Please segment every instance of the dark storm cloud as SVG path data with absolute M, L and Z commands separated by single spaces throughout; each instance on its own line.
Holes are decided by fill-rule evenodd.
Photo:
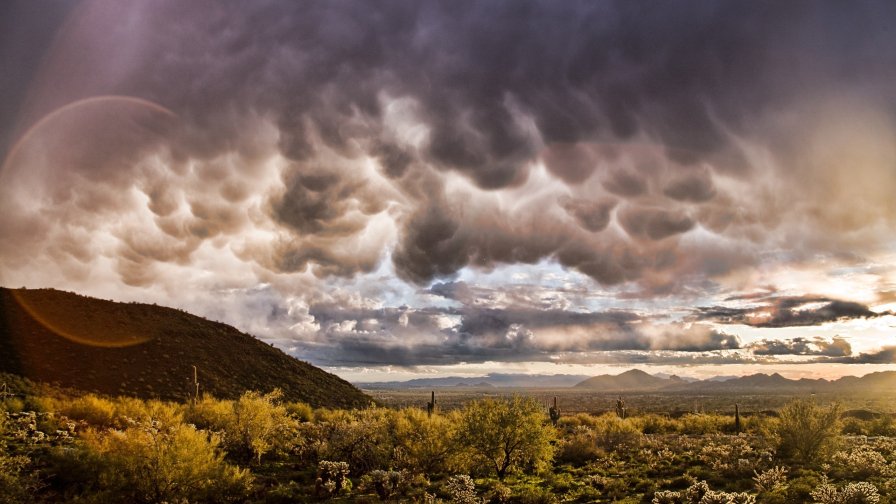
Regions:
M 693 228 L 695 223 L 690 217 L 679 211 L 669 211 L 661 209 L 632 207 L 623 209 L 620 214 L 620 223 L 629 235 L 635 238 L 648 238 L 652 240 L 659 240 L 683 233 Z
M 708 171 L 703 171 L 697 174 L 688 174 L 680 177 L 672 181 L 664 188 L 663 193 L 670 198 L 681 201 L 702 202 L 712 199 L 715 194 L 715 189 L 710 175 Z
M 588 276 L 616 298 L 697 297 L 724 292 L 758 264 L 765 272 L 795 264 L 813 266 L 818 257 L 871 257 L 886 248 L 896 221 L 893 125 L 896 5 L 891 2 L 723 2 L 455 1 L 157 1 L 84 0 L 77 5 L 52 1 L 37 8 L 26 2 L 5 3 L 0 40 L 0 153 L 18 138 L 21 145 L 0 173 L 0 278 L 87 281 L 110 270 L 118 276 L 104 280 L 188 295 L 181 281 L 243 287 L 264 282 L 295 303 L 267 318 L 263 305 L 246 308 L 245 319 L 263 329 L 275 318 L 290 320 L 304 352 L 321 363 L 421 364 L 552 359 L 552 355 L 652 359 L 651 352 L 669 352 L 666 362 L 729 362 L 742 345 L 736 336 L 714 330 L 699 321 L 771 327 L 801 326 L 882 315 L 861 304 L 822 297 L 752 299 L 756 307 L 700 307 L 691 322 L 660 324 L 629 311 L 592 311 L 563 289 L 533 293 L 512 287 L 498 293 L 474 284 L 449 283 L 468 267 L 490 270 L 502 265 L 553 262 Z M 363 279 L 378 268 L 443 298 L 438 307 L 361 309 L 378 303 L 330 297 L 336 283 Z M 769 341 L 760 350 L 844 358 L 846 345 Z M 85 98 L 120 94 L 145 100 L 103 99 L 84 104 Z M 388 305 L 386 293 L 369 296 Z
M 811 355 L 833 357 L 846 357 L 852 355 L 852 349 L 850 343 L 842 337 L 835 337 L 828 340 L 821 338 L 808 338 L 798 337 L 790 339 L 767 339 L 753 343 L 748 347 L 754 355 L 767 355 L 771 356 L 790 355 Z
M 726 324 L 744 324 L 756 327 L 773 328 L 797 326 L 810 326 L 842 320 L 874 318 L 894 314 L 890 312 L 877 312 L 870 310 L 868 306 L 859 303 L 814 296 L 803 296 L 801 297 L 780 297 L 762 298 L 762 303 L 752 307 L 738 308 L 720 306 L 702 307 L 695 310 L 694 318 L 698 320 L 711 321 Z
M 598 232 L 603 230 L 609 225 L 612 210 L 617 204 L 616 200 L 612 199 L 607 199 L 600 201 L 594 201 L 583 199 L 571 199 L 563 205 L 565 210 L 576 219 L 583 228 L 591 232 Z
M 654 251 L 618 244 L 597 246 L 573 227 L 556 228 L 543 239 L 530 238 L 556 215 L 534 225 L 509 213 L 493 220 L 483 233 L 468 228 L 480 222 L 458 215 L 459 208 L 437 180 L 421 191 L 420 180 L 453 171 L 487 191 L 523 186 L 533 165 L 542 160 L 552 174 L 571 187 L 586 183 L 595 174 L 605 190 L 624 199 L 651 198 L 649 206 L 625 205 L 619 221 L 634 240 L 673 237 L 694 228 L 695 217 L 657 203 L 656 195 L 691 204 L 711 203 L 718 192 L 713 178 L 721 174 L 744 178 L 752 170 L 735 136 L 764 144 L 763 115 L 817 92 L 854 88 L 873 100 L 890 100 L 889 73 L 896 63 L 892 32 L 887 29 L 895 7 L 883 1 L 857 5 L 762 2 L 758 4 L 687 2 L 665 7 L 636 2 L 292 2 L 266 1 L 243 4 L 168 1 L 136 7 L 97 0 L 87 4 L 47 62 L 48 77 L 77 66 L 64 89 L 41 82 L 35 93 L 57 106 L 91 94 L 128 94 L 150 99 L 176 111 L 185 127 L 171 147 L 175 159 L 208 161 L 234 153 L 252 157 L 258 121 L 274 125 L 274 146 L 295 165 L 284 174 L 286 189 L 269 194 L 269 217 L 295 234 L 357 235 L 367 222 L 342 220 L 359 179 L 318 172 L 324 150 L 353 161 L 369 155 L 405 197 L 394 262 L 402 277 L 422 284 L 470 265 L 529 262 L 553 256 L 606 284 L 640 279 L 644 268 L 623 264 L 617 255 L 650 255 Z M 605 196 L 576 197 L 566 208 L 588 233 L 603 232 L 612 218 Z M 620 156 L 611 146 L 644 141 L 662 148 L 669 166 L 662 170 L 626 163 L 610 169 Z M 321 271 L 364 272 L 347 255 L 315 252 L 317 248 L 346 246 L 301 238 L 297 255 L 324 262 Z M 708 206 L 699 216 L 711 229 L 726 230 L 732 220 L 723 206 Z M 411 111 L 396 119 L 389 110 L 394 99 L 407 99 Z M 105 25 L 139 18 L 130 29 L 107 30 Z M 426 127 L 413 141 L 403 121 Z M 156 209 L 165 212 L 164 200 L 153 200 Z M 273 268 L 284 261 L 257 261 Z

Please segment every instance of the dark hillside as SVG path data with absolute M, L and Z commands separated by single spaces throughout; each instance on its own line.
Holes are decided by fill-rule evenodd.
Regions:
M 658 378 L 638 369 L 633 369 L 617 375 L 603 375 L 592 377 L 579 383 L 574 387 L 606 391 L 614 391 L 653 390 L 680 384 L 681 380 L 676 377 L 673 379 Z
M 230 326 L 198 317 L 176 309 L 144 304 L 113 302 L 50 289 L 0 289 L 0 371 L 66 387 L 105 394 L 180 400 L 188 398 L 192 390 L 193 365 L 198 366 L 200 391 L 221 398 L 235 398 L 247 390 L 269 391 L 279 387 L 287 400 L 300 400 L 316 406 L 355 407 L 369 404 L 372 400 L 343 379 L 290 356 Z

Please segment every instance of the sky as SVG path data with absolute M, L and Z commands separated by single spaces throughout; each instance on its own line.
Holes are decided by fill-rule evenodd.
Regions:
M 896 3 L 885 1 L 676 1 L 349 1 L 11 0 L 0 12 L 0 286 L 57 288 L 114 300 L 160 303 L 234 325 L 302 359 L 356 382 L 488 373 L 613 374 L 632 368 L 697 377 L 779 372 L 790 377 L 838 377 L 896 368 Z

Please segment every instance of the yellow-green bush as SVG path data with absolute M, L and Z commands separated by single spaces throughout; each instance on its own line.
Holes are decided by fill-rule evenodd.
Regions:
M 232 466 L 224 461 L 218 436 L 185 424 L 163 425 L 157 422 L 141 423 L 123 430 L 90 430 L 83 436 L 84 462 L 96 477 L 95 484 L 99 492 L 93 495 L 96 499 L 119 502 L 153 503 L 187 501 L 192 502 L 225 502 L 242 500 L 247 495 L 251 481 L 248 471 Z
M 205 394 L 201 399 L 191 404 L 185 408 L 184 415 L 184 421 L 203 429 L 220 430 L 224 429 L 233 410 L 233 401 L 225 400 L 219 400 Z
M 597 459 L 601 457 L 603 453 L 597 446 L 596 438 L 594 430 L 590 427 L 584 425 L 580 425 L 575 427 L 572 431 L 565 434 L 558 445 L 558 451 L 555 459 L 560 463 L 568 463 L 576 466 L 580 466 Z
M 270 393 L 263 395 L 256 392 L 246 392 L 238 400 L 233 403 L 232 412 L 229 423 L 225 426 L 228 447 L 237 450 L 248 450 L 259 464 L 262 456 L 270 452 L 286 449 L 287 440 L 286 431 L 291 427 L 293 422 L 286 409 L 279 401 L 283 394 L 278 389 Z
M 595 418 L 592 428 L 594 435 L 595 442 L 598 447 L 608 451 L 622 450 L 640 445 L 642 439 L 642 435 L 636 423 L 628 419 L 621 419 L 616 414 L 608 413 Z
M 314 409 L 309 404 L 301 402 L 289 402 L 284 404 L 288 414 L 298 421 L 303 422 L 311 422 L 314 418 Z
M 820 463 L 827 457 L 836 446 L 839 439 L 840 421 L 839 423 L 840 407 L 837 403 L 826 407 L 822 407 L 809 400 L 799 399 L 786 404 L 780 411 L 777 421 L 769 426 L 770 432 L 777 442 L 777 453 L 779 457 L 793 460 L 800 463 Z
M 91 394 L 86 395 L 69 400 L 58 401 L 54 406 L 57 412 L 72 419 L 84 421 L 93 426 L 98 427 L 110 427 L 118 425 L 119 416 L 116 413 L 116 406 L 111 400 Z
M 291 433 L 295 431 L 295 421 L 288 412 L 287 407 L 279 402 L 282 395 L 279 389 L 267 394 L 262 394 L 252 391 L 244 393 L 237 401 L 219 400 L 206 396 L 186 408 L 183 415 L 184 421 L 205 429 L 224 432 L 224 446 L 229 454 L 238 459 L 254 458 L 257 464 L 265 454 L 289 450 L 293 438 Z
M 393 453 L 395 467 L 432 476 L 446 473 L 450 467 L 456 451 L 456 446 L 452 441 L 457 420 L 457 413 L 429 415 L 420 409 L 405 409 L 391 413 L 391 422 L 390 429 L 394 446 Z
M 681 428 L 680 422 L 667 416 L 651 413 L 629 418 L 643 434 L 670 434 L 679 432 Z
M 471 402 L 462 410 L 456 436 L 458 444 L 467 450 L 479 467 L 486 467 L 495 473 L 498 478 L 503 480 L 507 473 L 516 469 L 527 469 L 531 471 L 539 471 L 545 468 L 552 458 L 554 449 L 552 443 L 556 436 L 555 428 L 545 423 L 547 418 L 540 403 L 533 398 L 517 397 L 510 400 L 496 400 L 486 399 Z
M 318 426 L 314 435 L 318 436 L 317 451 L 318 459 L 347 462 L 353 474 L 362 474 L 377 469 L 387 469 L 392 464 L 393 444 L 389 427 L 390 410 L 372 408 L 365 410 L 353 411 L 341 410 L 317 412 Z
M 687 414 L 678 419 L 679 433 L 690 435 L 697 435 L 718 434 L 730 430 L 733 423 L 733 418 L 729 416 L 716 414 L 704 413 L 697 414 Z

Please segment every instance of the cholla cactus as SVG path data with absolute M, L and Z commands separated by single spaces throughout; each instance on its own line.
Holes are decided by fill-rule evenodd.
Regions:
M 752 495 L 743 492 L 737 493 L 729 493 L 731 500 L 732 504 L 756 504 L 756 497 Z
M 699 504 L 733 504 L 733 500 L 731 498 L 727 493 L 710 490 L 700 499 Z
M 703 498 L 710 490 L 710 489 L 706 481 L 701 480 L 693 484 L 685 490 L 683 495 L 685 503 L 694 504 L 700 504 Z
M 886 458 L 879 452 L 868 445 L 863 444 L 852 448 L 847 451 L 839 451 L 833 455 L 832 460 L 833 466 L 842 471 L 850 475 L 852 479 L 885 476 L 893 476 L 892 469 L 888 466 Z
M 407 478 L 405 471 L 395 471 L 373 470 L 362 478 L 360 488 L 367 491 L 372 490 L 383 500 L 386 500 L 393 495 L 402 491 Z
M 698 503 L 700 504 L 755 504 L 756 500 L 755 496 L 750 495 L 746 493 L 732 493 L 709 490 Z
M 659 491 L 654 494 L 652 504 L 682 504 L 682 497 L 680 492 L 674 491 Z
M 830 483 L 825 482 L 817 488 L 810 494 L 816 504 L 878 504 L 880 497 L 877 489 L 873 484 L 866 482 L 849 483 L 839 490 Z
M 318 465 L 318 475 L 315 486 L 316 492 L 319 496 L 329 496 L 336 495 L 340 493 L 346 493 L 351 490 L 351 482 L 348 478 L 349 470 L 349 465 L 345 462 L 338 462 L 322 460 Z
M 785 488 L 787 484 L 787 468 L 776 466 L 761 473 L 754 472 L 755 476 L 752 478 L 756 489 L 760 492 L 770 492 Z
M 756 504 L 756 497 L 746 493 L 731 493 L 711 490 L 705 481 L 700 481 L 692 485 L 683 492 L 671 491 L 660 491 L 655 493 L 652 502 L 654 504 Z
M 482 501 L 476 495 L 474 482 L 470 476 L 466 475 L 456 475 L 449 478 L 446 488 L 447 492 L 451 497 L 451 502 L 457 504 L 480 504 Z

